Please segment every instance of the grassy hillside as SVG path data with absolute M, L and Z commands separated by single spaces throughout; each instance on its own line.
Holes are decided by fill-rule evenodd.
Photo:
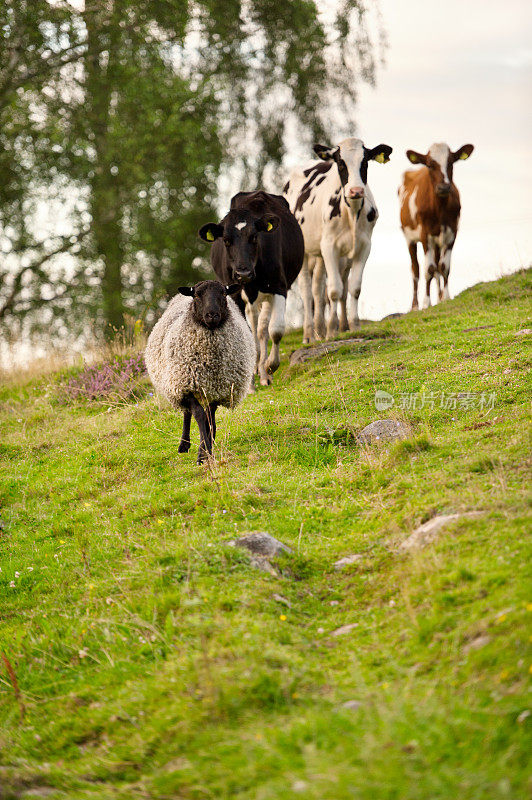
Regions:
M 1 557 L 0 798 L 134 798 L 370 800 L 520 799 L 531 796 L 532 623 L 528 337 L 515 332 L 531 325 L 532 272 L 476 287 L 434 309 L 364 326 L 362 343 L 298 367 L 289 367 L 286 356 L 271 388 L 259 390 L 234 412 L 220 411 L 216 465 L 196 467 L 197 429 L 190 454 L 177 456 L 181 419 L 150 396 L 119 403 L 64 401 L 58 387 L 64 376 L 7 384 L 1 391 Z M 279 578 L 254 569 L 245 553 L 226 544 L 236 533 L 266 530 L 295 550 L 278 563 Z M 410 421 L 413 435 L 402 443 L 359 445 L 353 437 L 367 422 L 387 416 Z M 426 548 L 406 554 L 397 547 L 420 524 L 438 514 L 481 511 L 450 524 Z M 386 412 L 375 411 L 375 390 L 391 392 L 396 404 Z M 356 553 L 362 557 L 340 572 L 334 569 L 335 560 Z M 284 339 L 285 356 L 300 343 L 300 334 Z

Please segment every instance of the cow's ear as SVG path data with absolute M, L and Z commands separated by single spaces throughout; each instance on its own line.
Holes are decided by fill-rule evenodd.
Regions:
M 241 287 L 239 284 L 232 284 L 224 287 L 226 291 L 226 294 L 229 295 L 234 294 L 240 291 Z
M 372 149 L 368 152 L 369 159 L 373 159 L 379 163 L 386 163 L 390 160 L 390 156 L 392 152 L 393 148 L 391 146 L 384 144 L 380 144 Z
M 178 291 L 181 295 L 193 297 L 194 295 L 194 287 L 180 286 L 182 287 L 178 287 Z
M 211 243 L 223 235 L 223 226 L 219 224 L 215 223 L 208 223 L 201 228 L 198 232 L 199 236 L 205 241 Z
M 407 157 L 411 163 L 416 164 L 426 164 L 427 156 L 412 150 L 407 150 L 406 153 Z
M 317 143 L 313 145 L 313 149 L 317 156 L 323 160 L 334 160 L 335 157 L 339 150 L 339 146 L 331 147 L 325 146 Z
M 274 214 L 267 214 L 255 221 L 255 226 L 258 231 L 269 232 L 273 232 L 278 226 L 280 221 L 278 216 Z
M 467 160 L 474 150 L 474 146 L 471 144 L 466 144 L 453 153 L 452 158 L 454 162 L 458 160 Z

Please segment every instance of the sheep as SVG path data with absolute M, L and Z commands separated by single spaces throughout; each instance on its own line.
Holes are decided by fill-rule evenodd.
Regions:
M 256 349 L 253 334 L 237 305 L 227 294 L 236 290 L 234 286 L 225 287 L 216 281 L 205 280 L 192 287 L 180 287 L 150 334 L 145 351 L 145 362 L 150 379 L 158 393 L 165 397 L 176 410 L 180 408 L 184 412 L 183 430 L 178 452 L 185 453 L 190 450 L 190 426 L 192 414 L 199 426 L 200 440 L 197 463 L 201 464 L 212 452 L 212 443 L 216 434 L 215 412 L 219 405 L 232 408 L 242 401 L 248 393 L 256 365 Z

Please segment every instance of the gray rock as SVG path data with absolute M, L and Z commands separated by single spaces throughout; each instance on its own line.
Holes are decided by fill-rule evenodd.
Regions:
M 462 646 L 462 650 L 463 654 L 466 654 L 473 650 L 477 650 L 480 649 L 486 645 L 491 641 L 491 636 L 482 634 L 478 634 L 477 636 Z
M 514 335 L 517 336 L 527 336 L 532 334 L 532 329 L 528 328 L 523 328 L 515 333 Z
M 363 704 L 359 701 L 355 700 L 351 700 L 347 701 L 342 704 L 342 708 L 348 709 L 351 710 L 355 710 L 359 709 L 362 705 Z
M 336 637 L 344 635 L 351 632 L 353 630 L 358 627 L 358 623 L 347 624 L 342 626 L 330 633 L 330 637 Z
M 483 511 L 474 511 L 472 512 L 458 513 L 447 515 L 437 515 L 414 530 L 410 536 L 403 542 L 399 546 L 399 551 L 409 551 L 419 549 L 434 541 L 437 537 L 440 530 L 445 526 L 461 518 L 471 518 L 481 515 Z
M 358 442 L 366 444 L 382 441 L 391 441 L 406 438 L 411 432 L 410 428 L 405 422 L 394 419 L 383 419 L 374 421 L 365 427 L 359 434 L 357 438 Z
M 321 343 L 316 345 L 299 348 L 291 353 L 289 364 L 292 366 L 304 363 L 310 360 L 321 357 L 328 353 L 334 352 L 345 346 L 358 344 L 367 340 L 361 338 L 348 338 L 346 339 Z
M 291 548 L 281 542 L 266 532 L 258 531 L 254 531 L 229 542 L 228 545 L 246 549 L 256 556 L 269 558 L 274 557 L 284 552 L 289 553 L 293 552 Z
M 339 571 L 352 564 L 355 563 L 363 558 L 363 554 L 353 554 L 344 557 L 336 561 L 334 565 L 335 570 Z

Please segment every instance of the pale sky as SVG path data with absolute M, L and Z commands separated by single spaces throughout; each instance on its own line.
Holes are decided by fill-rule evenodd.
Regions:
M 411 167 L 404 154 L 408 147 L 425 153 L 433 142 L 446 141 L 453 150 L 470 141 L 476 148 L 469 160 L 456 164 L 453 177 L 461 195 L 462 214 L 451 266 L 450 285 L 451 296 L 479 281 L 492 279 L 532 262 L 532 8 L 531 0 L 379 0 L 389 44 L 385 66 L 378 71 L 376 90 L 361 86 L 358 108 L 358 134 L 370 148 L 383 141 L 395 148 L 388 165 L 370 164 L 368 180 L 381 214 L 373 233 L 372 250 L 365 269 L 360 302 L 360 317 L 377 319 L 391 312 L 409 310 L 412 294 L 410 260 L 404 238 L 400 230 L 397 190 L 403 172 Z

